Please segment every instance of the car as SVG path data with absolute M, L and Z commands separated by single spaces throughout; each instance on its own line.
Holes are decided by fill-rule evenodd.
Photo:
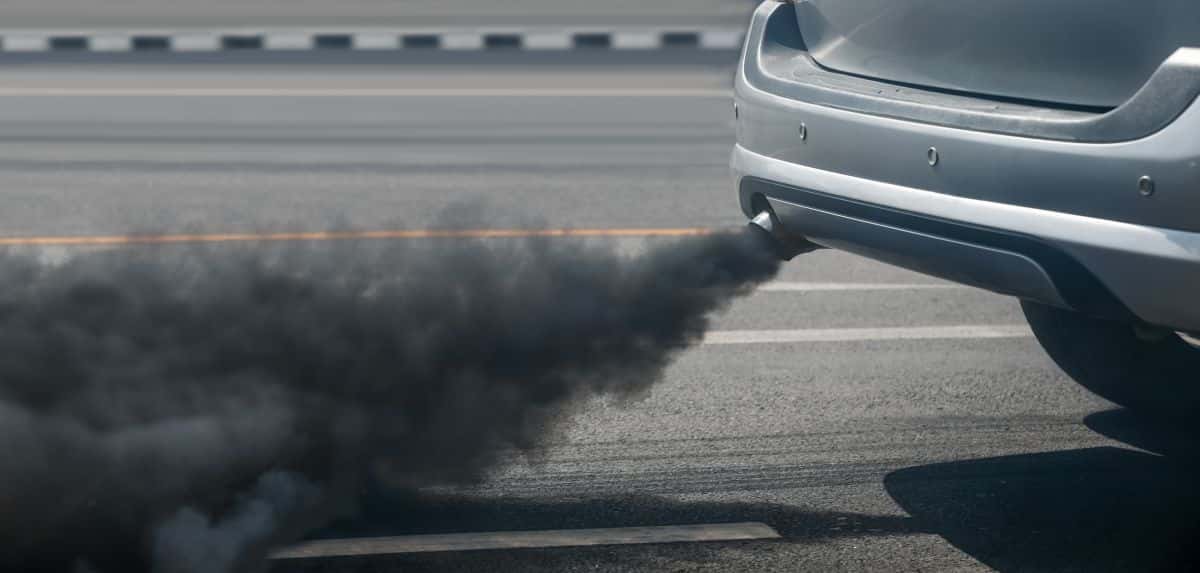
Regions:
M 1172 0 L 1137 3 L 1112 0 L 766 0 L 755 10 L 735 77 L 736 142 L 731 162 L 742 212 L 771 234 L 785 258 L 813 248 L 836 248 L 972 286 L 1018 297 L 1035 338 L 1064 371 L 1092 392 L 1144 415 L 1167 416 L 1191 415 L 1200 405 L 1200 102 L 1200 1 Z

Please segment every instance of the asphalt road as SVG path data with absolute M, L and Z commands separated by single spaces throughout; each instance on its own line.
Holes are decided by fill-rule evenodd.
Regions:
M 821 340 L 795 343 L 706 344 L 686 353 L 649 395 L 627 404 L 588 403 L 536 461 L 518 459 L 476 489 L 368 496 L 363 515 L 320 533 L 325 537 L 761 522 L 781 533 L 777 540 L 439 553 L 278 562 L 274 571 L 832 571 L 1085 571 L 1174 569 L 1190 563 L 1196 513 L 1194 427 L 1144 422 L 1073 386 L 1028 337 L 986 338 L 955 336 L 915 340 L 896 335 L 922 328 L 1020 325 L 1019 309 L 1012 299 L 943 283 L 848 255 L 821 251 L 790 262 L 777 284 L 737 304 L 715 321 L 717 331 L 804 331 Z M 682 65 L 667 68 L 615 67 L 574 71 L 516 68 L 442 69 L 269 67 L 12 69 L 0 77 L 0 234 L 7 236 L 111 235 L 134 231 L 239 232 L 282 229 L 409 228 L 447 217 L 495 226 L 536 224 L 587 228 L 709 227 L 741 224 L 726 166 L 733 133 L 727 69 Z
M 0 11 L 3 15 L 2 28 L 147 28 L 341 26 L 420 27 L 519 26 L 701 26 L 740 25 L 745 22 L 756 0 L 497 0 L 485 2 L 448 2 L 441 0 L 241 0 L 106 0 L 7 0 Z

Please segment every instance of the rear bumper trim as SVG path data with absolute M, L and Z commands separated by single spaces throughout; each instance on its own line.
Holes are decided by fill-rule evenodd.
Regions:
M 1054 247 L 1030 237 L 933 218 L 853 201 L 746 176 L 741 183 L 742 192 L 765 197 L 776 217 L 817 244 L 851 252 L 920 272 L 1010 295 L 1117 320 L 1132 320 L 1132 315 L 1086 269 Z

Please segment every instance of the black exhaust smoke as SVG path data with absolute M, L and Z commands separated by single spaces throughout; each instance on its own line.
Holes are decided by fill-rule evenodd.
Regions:
M 587 396 L 636 394 L 655 382 L 674 355 L 702 338 L 710 313 L 777 273 L 779 263 L 761 232 L 745 231 L 687 238 L 629 257 L 607 247 L 561 239 L 433 240 L 416 244 L 349 242 L 245 248 L 145 248 L 86 255 L 53 266 L 14 254 L 0 255 L 0 570 L 195 573 L 257 570 L 271 546 L 290 541 L 350 506 L 357 488 L 384 462 L 413 487 L 479 481 L 506 450 L 535 448 L 572 401 Z

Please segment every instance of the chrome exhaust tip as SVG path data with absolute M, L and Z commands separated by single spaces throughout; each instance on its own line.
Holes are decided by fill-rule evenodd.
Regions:
M 763 210 L 748 223 L 749 227 L 759 232 L 766 238 L 775 254 L 782 260 L 787 261 L 801 254 L 807 253 L 821 248 L 820 246 L 798 235 L 791 234 L 785 230 L 773 212 L 769 210 Z

